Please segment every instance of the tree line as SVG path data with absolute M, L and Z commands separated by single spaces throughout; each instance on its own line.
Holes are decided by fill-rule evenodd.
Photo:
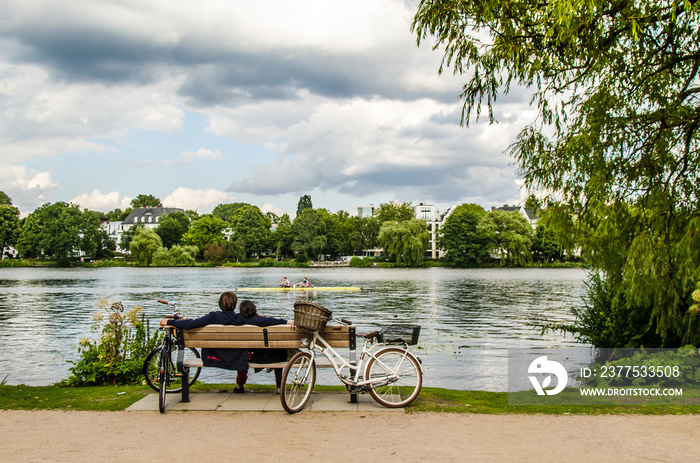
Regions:
M 254 257 L 273 256 L 277 259 L 295 259 L 298 263 L 323 258 L 334 259 L 344 256 L 362 255 L 363 251 L 382 248 L 387 258 L 397 265 L 413 266 L 422 265 L 430 235 L 425 221 L 416 219 L 412 204 L 392 202 L 381 204 L 371 217 L 352 216 L 346 211 L 330 212 L 324 209 L 314 209 L 309 195 L 300 198 L 296 216 L 293 221 L 287 214 L 262 213 L 258 207 L 247 203 L 218 204 L 210 214 L 200 215 L 193 211 L 173 212 L 161 217 L 155 229 L 146 228 L 142 223 L 136 223 L 122 233 L 118 248 L 130 251 L 132 257 L 142 266 L 193 266 L 197 259 L 219 264 L 229 261 L 238 263 Z M 466 204 L 456 208 L 438 232 L 438 246 L 445 251 L 444 262 L 457 266 L 475 266 L 495 260 L 505 265 L 522 265 L 534 261 L 548 261 L 565 258 L 566 252 L 554 233 L 541 226 L 534 230 L 528 221 L 519 214 L 497 210 L 488 212 L 476 204 Z M 22 219 L 6 194 L 5 204 L 1 205 L 3 246 L 15 246 L 21 257 L 32 258 L 41 257 L 53 259 L 64 265 L 69 263 L 75 251 L 82 251 L 88 260 L 109 257 L 116 251 L 116 244 L 100 226 L 101 220 L 126 218 L 125 211 L 115 210 L 108 213 L 80 210 L 78 206 L 61 202 L 43 205 Z M 131 203 L 132 208 L 148 206 L 162 207 L 160 200 L 152 195 L 138 195 Z

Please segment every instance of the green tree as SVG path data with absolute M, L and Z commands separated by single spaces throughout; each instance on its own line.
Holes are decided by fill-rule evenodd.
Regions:
M 313 209 L 312 201 L 310 195 L 304 195 L 299 198 L 296 214 L 297 217 L 301 215 L 306 209 Z
M 310 257 L 314 259 L 321 253 L 327 244 L 327 240 L 325 234 L 325 222 L 322 215 L 319 211 L 307 208 L 300 215 L 296 217 L 292 225 L 292 233 L 294 237 L 292 245 L 292 249 L 295 254 L 306 258 Z
M 172 212 L 160 218 L 159 225 L 155 228 L 155 232 L 160 236 L 164 247 L 171 248 L 180 242 L 185 233 L 189 230 L 190 224 L 190 219 L 184 212 Z
M 275 251 L 278 259 L 282 256 L 288 257 L 292 255 L 292 250 L 291 248 L 294 238 L 292 230 L 292 222 L 288 214 L 283 214 L 276 222 L 276 227 L 271 236 L 271 246 Z
M 487 238 L 479 232 L 478 225 L 487 212 L 482 207 L 476 204 L 462 204 L 451 213 L 438 233 L 438 246 L 445 251 L 444 260 L 455 266 L 465 267 L 477 265 L 488 260 L 490 256 L 490 251 Z
M 518 212 L 509 212 L 501 210 L 493 210 L 484 215 L 477 227 L 478 233 L 485 237 L 493 253 L 500 257 L 501 264 L 523 265 L 531 260 L 531 254 L 530 250 L 532 233 L 532 228 L 529 222 Z
M 200 216 L 198 212 L 194 210 L 186 210 L 185 212 L 190 219 L 191 223 L 201 217 Z
M 103 214 L 99 212 L 85 210 L 83 213 L 83 224 L 81 228 L 81 232 L 80 249 L 85 252 L 86 256 L 90 258 L 99 259 L 106 257 L 111 257 L 116 248 L 116 244 L 109 236 L 106 230 L 102 229 L 100 226 Z
M 454 0 L 422 0 L 412 24 L 420 42 L 432 34 L 436 39 L 435 47 L 445 51 L 441 69 L 452 67 L 456 73 L 470 73 L 462 94 L 465 101 L 462 122 L 468 124 L 474 111 L 477 118 L 485 102 L 493 120 L 492 105 L 499 94 L 517 85 L 531 88 L 539 117 L 521 133 L 509 152 L 517 159 L 529 188 L 552 192 L 562 212 L 576 220 L 584 258 L 593 270 L 587 305 L 571 329 L 598 347 L 644 346 L 649 347 L 672 347 L 689 343 L 700 344 L 700 331 L 691 329 L 699 322 L 700 314 L 689 310 L 693 303 L 691 295 L 700 279 L 700 165 L 699 135 L 700 3 L 696 0 L 633 0 L 621 3 L 564 1 L 559 3 L 493 0 L 486 2 L 462 2 Z
M 153 256 L 152 263 L 153 266 L 166 267 L 174 267 L 195 266 L 196 262 L 195 256 L 197 255 L 198 249 L 194 246 L 185 246 L 175 245 L 168 249 L 162 247 L 157 249 Z
M 221 264 L 230 256 L 228 243 L 210 243 L 205 249 L 203 253 L 205 260 L 212 262 L 216 264 Z
M 119 248 L 124 251 L 128 251 L 130 248 L 131 241 L 138 231 L 145 228 L 145 225 L 142 223 L 133 223 L 128 229 L 123 231 L 119 243 Z
M 161 203 L 160 199 L 152 195 L 140 194 L 130 202 L 132 208 L 135 209 L 142 207 L 162 207 L 162 203 Z
M 545 223 L 538 223 L 532 242 L 531 252 L 532 250 L 533 260 L 541 262 L 550 262 L 562 259 L 564 254 L 557 240 L 557 235 L 555 231 Z
M 5 247 L 15 246 L 19 237 L 20 231 L 20 222 L 19 218 L 20 214 L 18 209 L 12 205 L 0 204 L 0 252 L 4 251 Z
M 348 216 L 347 212 L 341 211 L 331 214 L 327 209 L 316 209 L 321 215 L 324 224 L 326 243 L 321 253 L 330 256 L 331 259 L 336 258 L 341 254 L 344 247 L 342 232 L 342 223 Z
M 239 209 L 245 206 L 250 206 L 250 204 L 239 202 L 234 203 L 219 204 L 212 210 L 211 215 L 219 218 L 228 222 L 232 222 L 235 214 Z
M 375 210 L 374 215 L 381 224 L 388 221 L 400 222 L 409 221 L 415 217 L 415 212 L 410 203 L 403 202 L 402 204 L 395 201 L 391 201 L 388 203 L 383 203 Z
M 150 266 L 153 259 L 157 251 L 161 248 L 163 248 L 161 239 L 154 230 L 148 228 L 144 228 L 138 230 L 131 241 L 130 246 L 131 255 L 136 258 L 140 266 Z
M 25 256 L 44 256 L 51 259 L 56 259 L 59 265 L 68 265 L 75 249 L 79 251 L 81 244 L 81 232 L 84 228 L 84 220 L 83 215 L 77 205 L 61 202 L 44 204 L 28 215 L 22 228 L 17 244 L 18 251 Z
M 131 207 L 127 208 L 123 211 L 121 213 L 118 217 L 117 220 L 122 221 L 124 221 L 134 209 L 130 208 Z M 115 209 L 116 212 L 119 209 Z
M 109 220 L 110 221 L 118 221 L 123 219 L 121 219 L 123 212 L 120 208 L 116 208 L 111 211 L 104 214 L 105 218 Z
M 394 257 L 397 265 L 416 266 L 422 264 L 425 252 L 429 239 L 429 233 L 427 229 L 427 225 L 423 220 L 415 219 L 399 222 L 386 221 L 381 227 L 378 239 L 387 254 Z
M 0 191 L 0 205 L 12 206 L 13 205 L 12 200 L 7 194 L 2 191 Z
M 182 240 L 184 244 L 195 246 L 202 251 L 211 243 L 224 243 L 225 239 L 222 231 L 227 228 L 228 223 L 221 219 L 209 215 L 205 215 L 194 221 L 188 232 L 183 235 Z
M 245 241 L 240 237 L 236 239 L 229 242 L 229 253 L 231 257 L 235 258 L 237 263 L 245 259 L 246 255 Z
M 271 234 L 270 230 L 271 224 L 268 218 L 255 206 L 245 206 L 240 208 L 235 221 L 234 231 L 233 235 L 235 239 L 242 238 L 245 243 L 245 248 L 248 255 L 256 253 L 262 253 L 268 250 L 271 242 Z

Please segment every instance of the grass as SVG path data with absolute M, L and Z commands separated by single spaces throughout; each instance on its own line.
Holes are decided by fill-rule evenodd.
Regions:
M 0 409 L 9 410 L 55 410 L 117 411 L 123 410 L 153 391 L 143 386 L 111 386 L 89 387 L 73 387 L 41 386 L 37 387 L 21 385 L 12 386 L 6 385 L 0 385 Z
M 411 413 L 431 412 L 450 413 L 500 414 L 599 415 L 617 415 L 624 414 L 647 415 L 673 415 L 700 414 L 700 405 L 600 405 L 596 406 L 544 405 L 509 405 L 507 392 L 464 391 L 434 388 L 423 388 L 417 400 L 405 410 Z M 0 410 L 71 410 L 94 411 L 118 411 L 123 410 L 153 391 L 145 386 L 119 386 L 75 387 L 8 385 L 0 383 Z M 233 384 L 197 384 L 191 388 L 192 393 L 203 392 L 232 392 Z M 272 392 L 275 386 L 247 384 L 245 390 Z M 331 391 L 342 392 L 346 390 L 341 386 L 326 386 L 318 385 L 314 391 Z

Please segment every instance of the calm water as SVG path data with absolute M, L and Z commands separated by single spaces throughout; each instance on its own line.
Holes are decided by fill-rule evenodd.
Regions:
M 363 286 L 362 292 L 303 292 L 293 293 L 239 292 L 239 299 L 255 300 L 261 314 L 293 319 L 293 302 L 302 298 L 314 301 L 332 310 L 335 316 L 352 320 L 361 333 L 393 323 L 415 323 L 422 326 L 420 344 L 414 352 L 423 360 L 425 386 L 478 390 L 507 391 L 507 348 L 581 346 L 561 333 L 542 333 L 532 325 L 545 318 L 554 322 L 572 321 L 571 308 L 580 305 L 585 288 L 585 271 L 578 269 L 344 269 L 130 268 L 78 269 L 2 268 L 0 275 L 0 379 L 8 375 L 8 384 L 48 385 L 68 376 L 70 364 L 77 356 L 75 345 L 81 337 L 91 336 L 92 317 L 98 311 L 97 300 L 105 297 L 109 302 L 122 301 L 127 309 L 140 304 L 154 327 L 169 308 L 154 301 L 159 298 L 177 301 L 182 315 L 192 318 L 217 309 L 218 296 L 223 291 L 243 287 L 275 286 L 285 276 L 295 283 L 305 276 L 316 286 Z M 200 379 L 206 382 L 235 382 L 235 373 L 205 368 Z M 273 381 L 272 374 L 251 373 L 249 382 L 265 384 Z M 338 379 L 325 373 L 319 380 L 325 384 L 339 384 Z

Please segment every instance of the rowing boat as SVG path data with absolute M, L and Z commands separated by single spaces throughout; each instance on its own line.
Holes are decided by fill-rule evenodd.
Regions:
M 360 291 L 363 287 L 312 287 L 269 287 L 247 288 L 237 288 L 237 291 Z

